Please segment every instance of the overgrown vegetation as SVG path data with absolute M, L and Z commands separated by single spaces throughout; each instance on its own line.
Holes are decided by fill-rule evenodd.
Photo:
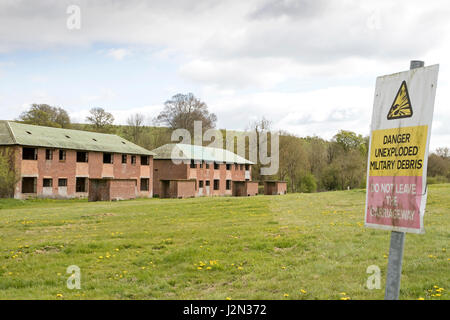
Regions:
M 14 190 L 16 185 L 20 178 L 20 176 L 13 164 L 14 163 L 13 159 L 15 155 L 13 148 L 2 147 L 4 148 L 0 148 L 0 198 L 8 198 L 14 196 Z

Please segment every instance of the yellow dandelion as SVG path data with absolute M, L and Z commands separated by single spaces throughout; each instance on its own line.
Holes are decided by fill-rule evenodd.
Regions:
M 286 293 L 285 292 L 284 297 L 289 297 L 289 294 Z
M 231 297 L 226 297 L 226 300 L 232 300 Z
M 308 292 L 306 290 L 302 289 L 300 291 L 302 294 L 306 294 Z
M 346 293 L 347 292 L 342 292 L 338 294 L 343 295 L 344 295 L 345 297 Z
M 420 297 L 416 300 L 426 300 L 422 297 Z
M 60 293 L 59 292 L 56 296 L 56 297 L 61 298 L 64 296 Z

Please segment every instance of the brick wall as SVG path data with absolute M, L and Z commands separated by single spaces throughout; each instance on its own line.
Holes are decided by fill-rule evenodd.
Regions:
M 195 192 L 195 196 L 203 196 L 214 195 L 219 196 L 228 195 L 232 195 L 232 181 L 245 181 L 245 165 L 240 165 L 230 164 L 230 170 L 226 170 L 226 164 L 219 164 L 219 169 L 214 169 L 214 164 L 210 163 L 208 169 L 206 163 L 197 161 L 195 163 L 195 168 L 191 168 L 189 163 L 174 164 L 170 159 L 156 159 L 154 162 L 154 184 L 153 186 L 154 194 L 159 194 L 160 190 L 160 180 L 192 179 L 196 179 Z M 214 180 L 219 180 L 219 190 L 214 190 Z M 226 181 L 230 179 L 230 188 L 226 190 Z M 247 171 L 247 175 L 251 177 L 251 167 Z M 203 181 L 203 188 L 200 187 L 200 181 Z M 206 185 L 206 181 L 209 181 L 209 189 Z
M 287 192 L 287 183 L 283 181 L 265 181 L 264 184 L 264 194 L 267 195 L 275 195 L 286 194 Z
M 160 180 L 167 180 L 188 179 L 188 169 L 189 165 L 182 163 L 177 165 L 172 162 L 172 160 L 168 160 L 164 159 L 165 160 L 153 160 L 153 194 L 158 195 L 161 193 L 161 185 Z
M 153 157 L 149 157 L 149 166 L 142 166 L 140 156 L 136 156 L 136 164 L 131 164 L 131 155 L 127 155 L 127 163 L 122 164 L 122 154 L 113 154 L 113 164 L 103 164 L 103 152 L 88 152 L 88 163 L 77 162 L 77 151 L 73 150 L 64 150 L 66 155 L 65 160 L 61 161 L 59 158 L 59 149 L 53 149 L 53 156 L 51 160 L 46 160 L 46 148 L 37 148 L 37 160 L 22 160 L 23 147 L 17 147 L 17 167 L 20 171 L 22 177 L 36 177 L 36 194 L 31 194 L 31 196 L 46 197 L 85 197 L 89 194 L 86 192 L 76 192 L 76 178 L 99 179 L 106 177 L 120 179 L 131 179 L 136 181 L 138 196 L 152 197 L 152 178 Z M 140 191 L 140 178 L 150 178 L 149 191 Z M 21 194 L 22 188 L 20 180 L 16 188 L 15 198 L 23 198 L 30 195 Z M 43 179 L 52 179 L 52 187 L 43 189 Z M 58 186 L 58 179 L 67 179 L 67 186 L 63 187 Z M 136 195 L 136 190 L 134 186 L 132 192 Z M 124 195 L 128 198 L 127 190 Z M 124 190 L 124 187 L 118 190 Z
M 247 181 L 246 184 L 246 192 L 247 196 L 254 196 L 258 194 L 258 182 L 254 181 L 256 182 Z
M 136 180 L 130 180 L 132 179 L 124 180 L 115 180 L 115 179 L 109 181 L 109 195 L 110 199 L 108 200 L 125 200 L 132 199 L 136 198 L 137 194 L 137 189 Z

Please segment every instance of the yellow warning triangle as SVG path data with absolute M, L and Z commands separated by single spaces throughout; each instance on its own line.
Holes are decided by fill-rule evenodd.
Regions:
M 388 113 L 387 118 L 389 120 L 404 118 L 411 117 L 413 114 L 413 112 L 406 83 L 407 82 L 403 81 L 399 89 L 392 105 Z

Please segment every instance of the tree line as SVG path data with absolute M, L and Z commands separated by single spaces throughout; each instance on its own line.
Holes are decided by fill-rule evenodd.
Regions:
M 280 180 L 287 181 L 289 192 L 311 192 L 360 188 L 365 188 L 369 137 L 345 130 L 340 130 L 332 139 L 328 140 L 316 136 L 300 137 L 285 131 L 279 131 L 279 169 L 276 175 L 270 176 L 260 176 L 260 163 L 255 164 L 252 173 L 252 179 L 256 181 L 273 180 Z M 72 122 L 68 113 L 63 108 L 51 106 L 44 104 L 32 104 L 29 109 L 21 114 L 17 120 L 24 123 L 37 125 L 116 134 L 145 148 L 151 150 L 167 143 L 171 143 L 171 134 L 174 129 L 184 128 L 190 131 L 193 138 L 194 121 L 201 121 L 203 130 L 216 128 L 217 116 L 209 112 L 207 104 L 195 97 L 192 93 L 175 95 L 164 103 L 164 109 L 153 119 L 147 119 L 143 114 L 137 113 L 129 116 L 125 125 L 114 125 L 114 115 L 102 108 L 98 107 L 91 109 L 83 124 Z M 428 161 L 428 183 L 443 183 L 450 182 L 450 148 L 444 147 L 430 153 Z M 11 173 L 11 168 L 2 164 L 8 163 L 8 155 L 0 155 L 0 196 L 4 196 L 9 193 L 1 188 L 14 182 L 16 176 Z M 259 120 L 249 123 L 247 130 L 253 130 L 258 136 L 267 133 L 270 137 L 271 127 L 271 122 L 263 117 Z

